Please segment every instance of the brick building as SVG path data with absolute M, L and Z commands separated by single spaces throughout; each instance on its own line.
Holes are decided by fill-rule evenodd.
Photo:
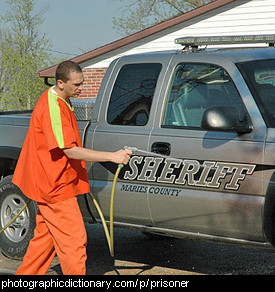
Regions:
M 98 91 L 105 73 L 107 68 L 85 68 L 84 67 L 83 72 L 85 78 L 85 82 L 83 87 L 83 91 L 80 97 L 83 98 L 96 98 Z
M 217 0 L 208 4 L 176 17 L 106 45 L 71 59 L 79 64 L 83 69 L 85 80 L 83 92 L 80 98 L 89 98 L 96 97 L 99 87 L 105 72 L 110 63 L 115 59 L 121 56 L 129 54 L 157 51 L 170 50 L 178 50 L 182 47 L 174 43 L 174 39 L 185 36 L 208 36 L 266 34 L 274 34 L 275 30 L 275 7 L 274 0 Z M 56 66 L 54 66 L 44 70 L 39 73 L 39 77 L 44 78 L 54 77 Z

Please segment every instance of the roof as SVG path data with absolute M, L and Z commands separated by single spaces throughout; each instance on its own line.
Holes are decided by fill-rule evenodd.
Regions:
M 91 59 L 112 51 L 127 45 L 134 42 L 150 36 L 154 34 L 174 26 L 214 10 L 237 0 L 217 0 L 210 3 L 190 11 L 186 13 L 170 19 L 166 21 L 153 26 L 123 38 L 88 52 L 73 58 L 71 60 L 79 64 L 80 64 Z M 37 77 L 54 77 L 56 69 L 58 65 L 55 65 L 39 72 Z
M 219 62 L 226 62 L 226 60 L 236 64 L 237 63 L 247 62 L 261 60 L 270 60 L 270 61 L 275 59 L 275 51 L 274 47 L 234 47 L 229 48 L 225 48 L 205 50 L 200 50 L 196 53 L 187 55 L 188 61 L 205 62 L 210 62 L 214 64 L 219 64 Z

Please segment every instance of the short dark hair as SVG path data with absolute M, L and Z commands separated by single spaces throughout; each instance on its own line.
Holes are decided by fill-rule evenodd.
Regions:
M 66 82 L 69 80 L 69 76 L 71 72 L 83 73 L 82 72 L 82 70 L 80 66 L 76 63 L 72 61 L 68 60 L 69 61 L 64 61 L 58 65 L 55 76 L 56 80 L 63 80 L 61 81 Z

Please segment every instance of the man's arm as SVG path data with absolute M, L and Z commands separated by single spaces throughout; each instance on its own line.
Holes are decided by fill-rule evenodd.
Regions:
M 72 159 L 81 160 L 89 162 L 105 162 L 110 161 L 118 164 L 122 163 L 123 164 L 127 164 L 129 161 L 130 157 L 132 154 L 132 152 L 128 150 L 119 150 L 115 152 L 111 152 L 97 151 L 81 147 L 79 147 L 75 146 L 75 147 L 63 149 L 63 151 L 68 158 Z

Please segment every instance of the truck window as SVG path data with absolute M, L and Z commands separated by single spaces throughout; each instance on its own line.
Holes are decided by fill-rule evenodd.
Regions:
M 179 64 L 175 69 L 167 99 L 164 117 L 162 126 L 170 128 L 178 127 L 200 129 L 201 127 L 201 120 L 204 112 L 207 108 L 217 106 L 232 106 L 236 108 L 239 113 L 241 121 L 244 119 L 244 107 L 241 99 L 228 73 L 222 68 L 218 66 L 210 64 L 193 64 L 188 63 L 184 64 Z
M 107 123 L 114 125 L 120 125 L 143 126 L 147 124 L 149 118 L 150 110 L 155 89 L 162 65 L 157 63 L 148 63 L 144 64 L 129 64 L 122 67 L 117 77 L 112 91 L 107 114 Z
M 273 59 L 271 60 L 262 60 L 246 62 L 237 64 L 251 92 L 252 93 L 257 104 L 268 127 L 275 128 L 275 64 L 275 60 Z

